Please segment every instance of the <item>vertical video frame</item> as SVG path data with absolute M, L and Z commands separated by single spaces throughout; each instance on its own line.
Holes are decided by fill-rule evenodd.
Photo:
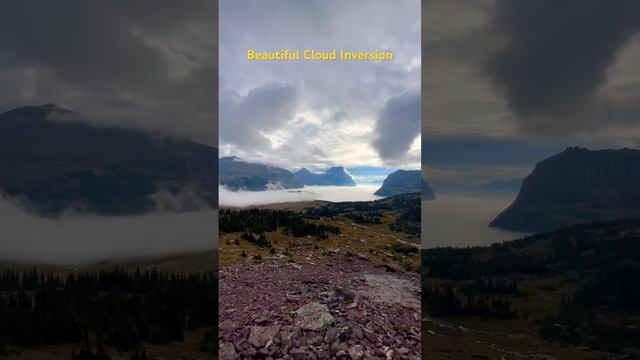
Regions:
M 125 1 L 91 2 L 64 0 L 7 2 L 0 5 L 0 263 L 0 359 L 138 360 L 147 359 L 217 359 L 217 284 L 216 280 L 217 204 L 217 2 L 200 1 Z
M 221 359 L 275 358 L 280 359 L 419 359 L 421 351 L 420 264 L 420 137 L 420 1 L 352 1 L 271 1 L 242 0 L 220 2 L 220 139 L 219 182 L 220 202 L 219 225 L 219 354 Z M 344 60 L 340 51 L 370 53 L 393 52 L 393 60 Z M 281 59 L 284 52 L 300 55 Z M 319 58 L 306 59 L 312 50 Z M 255 53 L 269 60 L 255 60 Z
M 423 2 L 423 66 L 428 74 L 423 81 L 423 167 L 435 195 L 423 203 L 422 261 L 423 271 L 423 350 L 426 359 L 622 359 L 638 357 L 639 333 L 640 185 L 640 109 L 638 105 L 640 78 L 640 22 L 637 16 L 640 4 L 632 1 L 465 1 L 453 2 L 433 0 Z

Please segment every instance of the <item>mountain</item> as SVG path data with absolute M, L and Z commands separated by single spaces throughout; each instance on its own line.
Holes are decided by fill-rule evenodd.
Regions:
M 249 163 L 238 157 L 232 156 L 219 159 L 219 182 L 231 190 L 236 191 L 240 190 L 259 191 L 281 188 L 285 189 L 302 188 L 303 184 L 289 171 L 278 167 L 255 163 Z
M 420 192 L 424 189 L 425 191 L 428 198 L 433 195 L 433 191 L 426 182 L 422 178 L 420 170 L 397 170 L 386 177 L 382 185 L 374 194 L 380 196 L 390 196 L 409 193 L 415 193 Z
M 55 216 L 66 210 L 112 215 L 145 213 L 160 208 L 177 211 L 193 210 L 205 206 L 214 208 L 217 204 L 217 148 L 187 140 L 168 137 L 157 133 L 114 127 L 89 126 L 80 114 L 51 104 L 46 105 L 23 107 L 0 114 L 0 193 L 33 212 L 47 216 Z
M 421 180 L 421 199 L 424 201 L 428 201 L 435 200 L 435 193 L 434 191 L 428 183 L 427 180 L 422 177 Z
M 560 227 L 587 222 L 640 217 L 640 155 L 640 151 L 630 149 L 594 151 L 576 147 L 571 147 L 559 154 L 538 163 L 531 174 L 524 179 L 517 197 L 514 202 L 491 222 L 490 226 L 509 230 L 535 232 L 552 230 Z
M 356 186 L 356 184 L 351 176 L 343 166 L 339 166 L 337 167 L 331 167 L 323 173 L 319 174 L 312 173 L 305 168 L 303 168 L 294 173 L 296 178 L 305 185 L 334 186 Z

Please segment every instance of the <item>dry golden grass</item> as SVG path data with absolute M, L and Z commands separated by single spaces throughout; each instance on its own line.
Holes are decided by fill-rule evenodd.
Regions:
M 359 225 L 346 218 L 324 219 L 316 221 L 320 224 L 335 226 L 341 228 L 341 234 L 328 234 L 328 239 L 319 239 L 311 236 L 298 238 L 288 235 L 283 235 L 281 231 L 266 233 L 267 238 L 272 242 L 275 254 L 265 248 L 261 248 L 241 238 L 241 233 L 224 234 L 220 236 L 219 245 L 219 263 L 221 267 L 237 264 L 254 262 L 254 256 L 259 255 L 264 261 L 281 260 L 298 262 L 318 260 L 324 258 L 325 253 L 332 252 L 362 254 L 367 256 L 374 262 L 387 262 L 401 265 L 416 271 L 420 269 L 420 257 L 418 252 L 405 255 L 392 252 L 390 247 L 398 243 L 398 239 L 413 244 L 420 244 L 420 237 L 391 231 L 388 225 L 395 220 L 395 215 L 386 213 L 382 224 L 373 224 Z
M 506 320 L 476 317 L 465 317 L 428 321 L 423 321 L 423 351 L 427 359 L 510 359 L 516 359 L 533 354 L 550 355 L 558 359 L 603 359 L 603 353 L 587 349 L 560 345 L 547 342 L 538 333 L 538 321 L 556 312 L 561 303 L 562 298 L 575 290 L 576 284 L 562 277 L 553 277 L 542 279 L 521 276 L 517 279 L 520 290 L 527 296 L 510 299 L 511 305 L 519 314 L 519 318 Z M 452 285 L 457 289 L 465 284 L 438 280 L 432 282 Z

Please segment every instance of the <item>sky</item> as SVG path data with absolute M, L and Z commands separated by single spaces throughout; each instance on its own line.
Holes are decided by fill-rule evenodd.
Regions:
M 640 2 L 632 0 L 605 1 L 597 0 L 464 0 L 458 1 L 426 0 L 422 9 L 424 33 L 423 40 L 423 153 L 424 172 L 436 190 L 454 182 L 465 183 L 470 188 L 498 180 L 521 179 L 531 171 L 535 163 L 574 145 L 597 149 L 605 148 L 640 147 L 640 16 Z
M 19 1 L 3 1 L 0 5 L 0 106 L 0 112 L 23 106 L 50 103 L 78 112 L 90 123 L 102 126 L 132 127 L 152 131 L 161 131 L 171 136 L 185 137 L 211 145 L 217 145 L 217 104 L 215 100 L 217 90 L 217 28 L 215 18 L 215 2 L 206 0 L 157 0 L 150 8 L 148 2 L 123 0 L 103 1 L 61 0 L 57 1 L 23 0 Z
M 420 168 L 420 120 L 421 25 L 419 0 L 389 1 L 382 0 L 332 1 L 311 0 L 307 1 L 287 0 L 268 1 L 239 0 L 220 2 L 220 156 L 235 155 L 247 160 L 277 165 L 290 169 L 306 167 L 313 171 L 336 165 L 348 167 L 365 166 L 403 168 Z M 393 52 L 393 60 L 388 62 L 305 62 L 249 62 L 246 58 L 247 49 L 270 51 L 283 49 L 352 50 L 367 51 L 384 50 Z

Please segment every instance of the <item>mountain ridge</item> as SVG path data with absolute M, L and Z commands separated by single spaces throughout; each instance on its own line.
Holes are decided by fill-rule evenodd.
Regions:
M 423 177 L 420 170 L 404 170 L 400 169 L 393 172 L 385 178 L 382 185 L 374 194 L 380 196 L 392 196 L 402 194 L 420 192 L 423 200 L 433 200 L 435 196 L 434 192 Z
M 622 149 L 591 150 L 578 147 L 568 147 L 563 152 L 539 162 L 531 173 L 522 182 L 518 195 L 512 204 L 502 212 L 491 222 L 489 226 L 509 230 L 538 232 L 586 222 L 611 220 L 628 217 L 640 217 L 640 150 L 626 148 Z
M 95 127 L 83 121 L 82 115 L 49 102 L 39 106 L 26 106 L 0 113 L 0 193 L 8 197 L 22 199 L 19 203 L 32 212 L 47 216 L 56 216 L 69 209 L 74 211 L 96 213 L 102 215 L 117 215 L 146 213 L 157 209 L 157 205 L 151 196 L 159 190 L 180 197 L 186 192 L 203 200 L 210 207 L 217 206 L 217 191 L 213 191 L 217 175 L 217 148 L 184 139 L 175 138 L 156 133 L 120 127 Z M 51 114 L 73 115 L 72 121 L 58 121 L 50 118 Z M 172 210 L 181 211 L 196 210 L 192 206 L 182 203 Z M 131 188 L 130 184 L 138 184 L 141 188 Z
M 256 163 L 247 162 L 236 156 L 228 156 L 219 159 L 219 183 L 234 191 L 242 190 L 255 191 L 262 191 L 274 188 L 295 189 L 303 187 L 303 184 L 288 170 L 274 166 Z
M 333 166 L 321 173 L 313 173 L 304 167 L 294 173 L 294 176 L 305 185 L 311 186 L 315 185 L 320 186 L 356 186 L 356 183 L 346 169 L 342 166 Z

